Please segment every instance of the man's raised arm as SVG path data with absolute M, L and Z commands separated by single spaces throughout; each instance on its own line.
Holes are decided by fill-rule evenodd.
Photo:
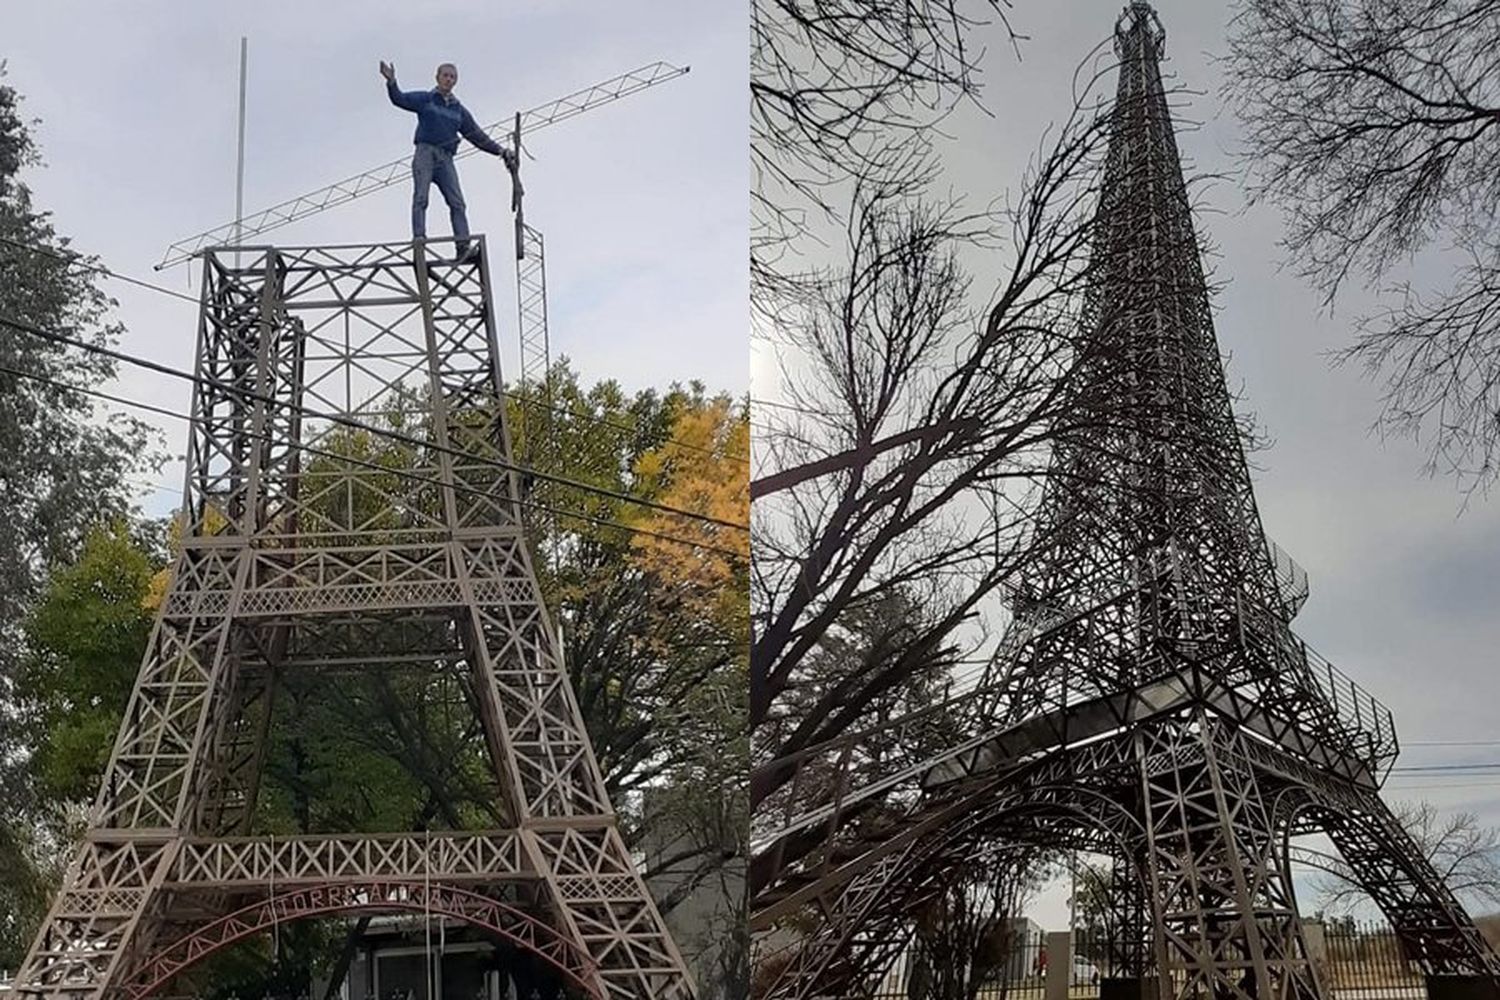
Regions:
M 386 79 L 388 96 L 392 104 L 400 108 L 415 112 L 421 109 L 423 92 L 414 92 L 404 93 L 398 88 L 393 64 L 389 64 L 382 60 L 380 64 L 380 73 Z

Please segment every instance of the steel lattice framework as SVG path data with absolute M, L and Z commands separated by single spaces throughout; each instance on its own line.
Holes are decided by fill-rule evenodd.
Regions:
M 550 926 L 506 904 L 479 894 L 442 885 L 434 887 L 421 882 L 368 882 L 294 890 L 259 901 L 193 931 L 153 955 L 149 961 L 133 973 L 124 993 L 131 1000 L 146 1000 L 179 973 L 234 942 L 268 931 L 279 923 L 325 915 L 414 913 L 464 921 L 542 958 L 572 989 L 594 996 L 594 967 L 582 949 Z
M 687 998 L 693 994 L 682 960 L 626 850 L 541 598 L 523 533 L 519 475 L 511 465 L 487 263 L 454 264 L 451 244 L 433 241 L 359 246 L 236 249 L 206 253 L 188 461 L 183 543 L 80 850 L 15 983 L 29 997 L 142 997 L 210 952 L 279 920 L 319 914 L 419 910 L 468 921 L 530 948 L 584 992 L 600 998 Z M 465 679 L 481 722 L 508 829 L 474 832 L 274 838 L 250 835 L 266 737 L 280 679 L 298 670 L 362 670 L 394 667 L 452 670 Z M 358 459 L 340 460 L 381 421 L 419 439 L 402 476 Z
M 517 288 L 520 355 L 520 381 L 526 391 L 537 392 L 544 383 L 550 363 L 550 347 L 548 331 L 544 247 L 542 233 L 523 223 L 521 234 L 523 251 L 517 259 Z
M 522 417 L 526 452 L 523 456 L 529 466 L 551 469 L 550 435 L 552 398 L 549 384 L 550 342 L 548 323 L 544 240 L 541 233 L 523 222 L 519 227 L 520 251 L 517 256 L 516 275 L 519 357 L 519 386 L 523 399 Z
M 1166 35 L 1150 5 L 1133 0 L 1116 26 L 1119 80 L 1096 228 L 1079 425 L 1094 429 L 1057 447 L 1036 534 L 1050 541 L 1011 598 L 1016 616 L 979 688 L 898 720 L 850 734 L 771 766 L 793 776 L 764 801 L 754 821 L 751 870 L 752 915 L 770 998 L 867 996 L 910 936 L 921 908 L 984 852 L 1029 844 L 1095 851 L 1112 859 L 1115 944 L 1104 999 L 1142 996 L 1310 1000 L 1328 995 L 1304 942 L 1288 862 L 1289 836 L 1325 831 L 1427 974 L 1432 992 L 1495 997 L 1500 962 L 1377 793 L 1398 751 L 1391 713 L 1306 646 L 1289 625 L 1307 594 L 1304 576 L 1263 534 L 1212 324 L 1207 289 L 1160 68 Z

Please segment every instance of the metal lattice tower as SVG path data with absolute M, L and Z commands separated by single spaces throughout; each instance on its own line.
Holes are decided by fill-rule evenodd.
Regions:
M 683 962 L 625 848 L 543 604 L 523 535 L 518 476 L 511 468 L 487 264 L 453 264 L 451 243 L 436 241 L 357 246 L 245 249 L 238 267 L 233 249 L 206 254 L 182 544 L 80 851 L 14 984 L 20 997 L 146 997 L 216 949 L 289 920 L 328 914 L 416 913 L 468 922 L 530 953 L 573 990 L 599 998 L 686 998 L 693 995 Z M 251 830 L 269 721 L 281 679 L 293 673 L 397 668 L 451 672 L 464 682 L 483 730 L 507 828 L 484 831 L 264 837 Z M 420 439 L 404 476 L 348 458 L 339 443 L 384 418 Z
M 543 384 L 550 362 L 550 350 L 547 321 L 546 281 L 543 240 L 540 232 L 527 225 L 522 230 L 524 253 L 517 259 L 517 287 L 520 353 L 520 384 L 531 391 Z
M 1165 35 L 1151 6 L 1135 0 L 1115 27 L 1120 79 L 1096 227 L 1079 425 L 1097 429 L 1057 447 L 1035 534 L 1049 544 L 1012 596 L 1016 614 L 985 690 L 833 742 L 795 762 L 797 778 L 765 803 L 752 838 L 752 928 L 813 927 L 788 947 L 779 933 L 771 997 L 864 996 L 910 937 L 921 907 L 980 853 L 1014 843 L 1091 851 L 1112 859 L 1115 943 L 1103 1000 L 1145 997 L 1312 1000 L 1328 996 L 1304 939 L 1288 863 L 1288 837 L 1323 831 L 1389 919 L 1407 954 L 1426 970 L 1430 996 L 1495 996 L 1500 962 L 1378 794 L 1398 750 L 1391 714 L 1294 635 L 1290 624 L 1306 595 L 1305 581 L 1262 531 L 1211 319 L 1208 293 L 1160 68 Z M 951 724 L 977 702 L 994 708 L 955 737 Z
M 550 471 L 551 392 L 548 376 L 550 360 L 544 244 L 542 233 L 522 222 L 520 231 L 521 249 L 516 264 L 519 354 L 519 387 L 523 402 L 522 408 L 526 451 L 523 457 L 528 465 Z
M 518 317 L 519 370 L 518 390 L 521 401 L 522 459 L 529 468 L 554 473 L 556 450 L 552 432 L 553 422 L 545 257 L 543 235 L 517 216 L 516 288 Z M 557 558 L 557 517 L 551 512 L 553 493 L 548 482 L 537 481 L 530 484 L 531 495 L 543 507 L 530 520 L 538 535 L 547 540 L 546 551 L 538 553 L 544 569 Z

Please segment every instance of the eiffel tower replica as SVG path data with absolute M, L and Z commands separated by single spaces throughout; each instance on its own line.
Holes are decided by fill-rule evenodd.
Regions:
M 625 847 L 548 618 L 523 534 L 523 486 L 511 462 L 487 263 L 455 263 L 452 244 L 437 240 L 376 245 L 217 250 L 205 255 L 182 545 L 81 846 L 13 987 L 27 998 L 146 998 L 221 948 L 305 917 L 388 914 L 467 924 L 502 942 L 572 995 L 611 1000 L 692 997 L 682 959 Z M 290 675 L 312 671 L 332 682 L 348 671 L 448 671 L 462 680 L 483 732 L 505 828 L 475 831 L 257 837 L 252 824 L 276 690 Z M 412 465 L 403 471 L 349 457 L 348 435 L 395 412 L 408 435 Z
M 751 842 L 752 921 L 768 998 L 868 996 L 909 942 L 923 907 L 980 859 L 1023 846 L 1092 852 L 1109 858 L 1111 926 L 1115 928 L 1102 999 L 1320 1000 L 1329 996 L 1299 917 L 1288 861 L 1290 836 L 1322 832 L 1390 921 L 1406 955 L 1424 970 L 1431 998 L 1495 998 L 1499 963 L 1457 901 L 1378 795 L 1398 749 L 1391 713 L 1299 640 L 1289 625 L 1307 594 L 1304 575 L 1268 541 L 1260 522 L 1212 324 L 1207 288 L 1161 73 L 1165 34 L 1150 4 L 1134 0 L 1117 23 L 1118 88 L 1099 203 L 1078 425 L 1096 428 L 1057 447 L 1035 534 L 1048 542 L 1012 596 L 1015 615 L 988 679 L 973 693 L 836 741 L 800 762 L 799 780 L 766 801 Z M 945 738 L 945 750 L 875 755 L 868 748 L 929 747 Z M 963 733 L 951 730 L 964 711 L 973 712 Z

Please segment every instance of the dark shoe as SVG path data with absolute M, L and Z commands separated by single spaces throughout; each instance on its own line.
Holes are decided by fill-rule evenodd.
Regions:
M 481 247 L 477 244 L 472 244 L 459 251 L 455 259 L 455 264 L 466 264 L 477 263 L 481 260 L 482 254 Z

